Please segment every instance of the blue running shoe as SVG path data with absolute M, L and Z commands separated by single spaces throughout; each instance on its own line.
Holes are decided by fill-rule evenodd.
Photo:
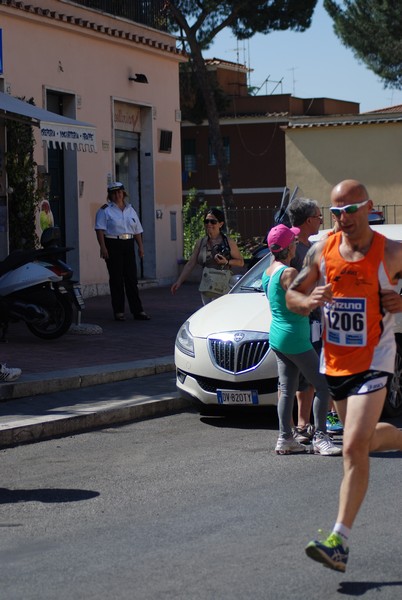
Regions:
M 339 571 L 345 572 L 349 554 L 349 550 L 344 548 L 342 538 L 339 534 L 332 532 L 324 542 L 313 540 L 306 546 L 305 551 L 307 555 L 314 560 L 323 564 L 323 566 Z
M 327 415 L 326 425 L 327 431 L 328 432 L 337 434 L 341 434 L 343 431 L 343 426 L 336 412 L 329 412 Z

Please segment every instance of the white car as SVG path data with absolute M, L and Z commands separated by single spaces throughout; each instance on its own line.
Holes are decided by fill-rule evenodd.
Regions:
M 272 259 L 268 253 L 238 281 L 228 294 L 199 309 L 181 326 L 176 337 L 175 350 L 176 380 L 178 390 L 181 396 L 194 400 L 201 408 L 207 406 L 256 406 L 276 405 L 278 380 L 276 358 L 269 345 L 269 333 L 271 318 L 268 301 L 261 286 L 261 276 Z M 397 319 L 396 334 L 398 350 L 394 375 L 384 411 L 387 416 L 397 416 L 402 414 L 402 315 Z M 379 225 L 371 227 L 392 239 L 402 241 L 402 225 Z M 313 239 L 318 239 L 327 232 L 322 231 Z

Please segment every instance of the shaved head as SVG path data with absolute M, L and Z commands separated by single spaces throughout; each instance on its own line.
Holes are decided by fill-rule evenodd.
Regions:
M 369 196 L 366 188 L 363 184 L 356 180 L 350 179 L 339 182 L 333 189 L 330 197 L 332 205 L 344 205 L 362 202 L 369 199 Z

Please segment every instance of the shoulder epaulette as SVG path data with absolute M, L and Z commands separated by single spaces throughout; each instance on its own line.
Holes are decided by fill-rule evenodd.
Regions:
M 106 203 L 100 207 L 102 208 L 100 209 L 106 209 L 109 205 L 110 204 Z

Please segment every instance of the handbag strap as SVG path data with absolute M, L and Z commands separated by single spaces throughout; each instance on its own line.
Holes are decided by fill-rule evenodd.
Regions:
M 206 248 L 208 240 L 208 236 L 205 236 L 201 241 L 201 245 L 199 253 L 199 256 L 201 256 L 202 266 L 205 267 L 206 265 L 206 256 L 207 252 Z
M 229 252 L 230 258 L 232 258 L 231 254 L 231 250 L 229 242 L 227 237 L 225 233 L 221 232 L 221 233 L 223 239 L 223 243 L 227 251 Z

